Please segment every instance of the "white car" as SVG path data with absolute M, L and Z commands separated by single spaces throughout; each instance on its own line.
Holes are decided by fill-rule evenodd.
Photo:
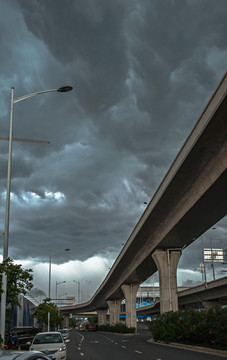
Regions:
M 6 350 L 0 350 L 0 359 L 3 360 L 16 360 L 14 359 L 21 360 L 49 360 L 48 356 L 47 356 L 41 352 L 35 351 L 30 351 Z
M 69 339 L 70 336 L 69 329 L 65 328 L 61 329 L 56 330 L 61 333 L 63 337 L 64 340 Z
M 57 332 L 42 332 L 37 334 L 34 338 L 30 347 L 30 350 L 34 350 L 43 352 L 46 355 L 51 359 L 56 360 L 66 360 L 67 358 L 67 354 L 66 343 L 70 340 L 64 340 L 61 334 L 61 333 Z

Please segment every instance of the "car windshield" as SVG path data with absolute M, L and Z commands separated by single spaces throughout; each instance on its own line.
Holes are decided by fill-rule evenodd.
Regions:
M 39 334 L 41 335 L 36 335 L 36 336 L 33 342 L 34 344 L 38 344 L 53 343 L 62 343 L 62 338 L 60 334 Z

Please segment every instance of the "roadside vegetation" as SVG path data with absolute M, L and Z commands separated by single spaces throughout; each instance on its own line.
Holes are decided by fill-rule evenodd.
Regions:
M 227 308 L 218 307 L 200 311 L 189 310 L 174 312 L 169 312 L 161 315 L 156 320 L 152 322 L 151 327 L 152 336 L 155 341 L 161 341 L 167 343 L 173 342 L 186 344 L 227 350 Z
M 100 331 L 104 331 L 118 333 L 135 333 L 135 328 L 128 328 L 126 325 L 119 323 L 115 325 L 108 325 L 110 324 L 104 325 L 102 325 L 98 327 L 99 332 Z
M 58 327 L 61 323 L 63 319 L 58 308 L 55 304 L 51 302 L 51 299 L 47 298 L 45 299 L 44 299 L 42 303 L 41 303 L 33 309 L 33 312 L 32 317 L 37 319 L 38 322 L 43 324 L 47 326 L 48 324 L 48 314 L 49 312 L 50 320 L 50 325 L 53 329 Z
M 7 342 L 9 339 L 10 329 L 13 313 L 13 311 L 16 306 L 21 307 L 19 299 L 19 294 L 26 295 L 28 291 L 32 289 L 33 285 L 33 278 L 32 269 L 23 269 L 21 264 L 14 264 L 13 260 L 9 257 L 3 261 L 0 265 L 0 274 L 5 273 L 7 276 L 7 280 L 6 303 L 6 313 L 7 335 Z M 0 277 L 0 292 L 2 295 L 2 277 Z

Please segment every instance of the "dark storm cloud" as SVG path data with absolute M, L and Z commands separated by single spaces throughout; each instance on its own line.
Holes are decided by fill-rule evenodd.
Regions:
M 50 250 L 70 248 L 67 259 L 83 260 L 83 272 L 86 272 L 86 259 L 97 256 L 112 262 L 128 238 L 145 208 L 144 203 L 149 201 L 195 123 L 226 69 L 227 45 L 226 1 L 173 1 L 147 0 L 140 2 L 132 0 L 118 1 L 94 0 L 65 1 L 1 0 L 0 43 L 1 47 L 0 62 L 1 69 L 0 80 L 2 94 L 0 98 L 1 136 L 8 136 L 9 123 L 10 87 L 15 86 L 15 97 L 41 90 L 53 89 L 66 84 L 73 85 L 73 91 L 65 94 L 56 93 L 41 95 L 16 104 L 14 110 L 14 136 L 31 139 L 50 140 L 50 144 L 13 142 L 12 187 L 10 231 L 10 255 L 15 258 L 25 258 L 48 259 Z M 0 141 L 1 226 L 4 230 L 4 213 L 8 143 Z M 185 255 L 181 267 L 193 270 L 199 261 L 199 255 L 194 257 L 193 264 L 189 255 Z M 110 264 L 105 262 L 99 266 L 103 275 Z M 65 261 L 65 255 L 61 254 L 54 260 L 59 263 Z M 225 234 L 226 226 L 224 221 L 219 231 Z M 99 272 L 96 279 L 102 279 Z M 198 254 L 196 247 L 193 251 Z
M 77 86 L 79 99 L 88 112 L 99 111 L 100 107 L 107 108 L 120 100 L 122 90 L 128 67 L 125 52 L 121 50 L 125 46 L 124 35 L 122 31 L 124 18 L 126 14 L 127 8 L 121 1 L 113 2 L 100 1 L 94 2 L 90 1 L 86 2 L 82 1 L 72 2 L 73 1 L 58 2 L 58 5 L 53 7 L 53 3 L 38 1 L 34 4 L 29 1 L 21 1 L 20 3 L 26 24 L 36 37 L 45 42 L 53 56 L 65 66 L 74 71 L 73 78 Z

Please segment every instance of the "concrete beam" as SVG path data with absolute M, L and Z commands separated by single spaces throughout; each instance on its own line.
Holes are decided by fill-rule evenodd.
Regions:
M 178 311 L 178 306 L 177 283 L 177 267 L 179 259 L 181 255 L 181 250 L 169 249 L 165 250 L 159 249 L 152 254 L 152 257 L 155 262 L 158 269 L 159 275 L 160 297 L 160 314 L 170 311 Z
M 121 300 L 109 300 L 108 299 L 107 304 L 109 308 L 109 319 L 110 325 L 115 325 L 120 322 L 120 310 Z
M 123 291 L 126 303 L 126 326 L 129 328 L 133 328 L 137 329 L 136 307 L 136 297 L 139 286 L 139 284 L 135 284 L 125 285 L 125 284 L 121 286 L 122 291 Z

